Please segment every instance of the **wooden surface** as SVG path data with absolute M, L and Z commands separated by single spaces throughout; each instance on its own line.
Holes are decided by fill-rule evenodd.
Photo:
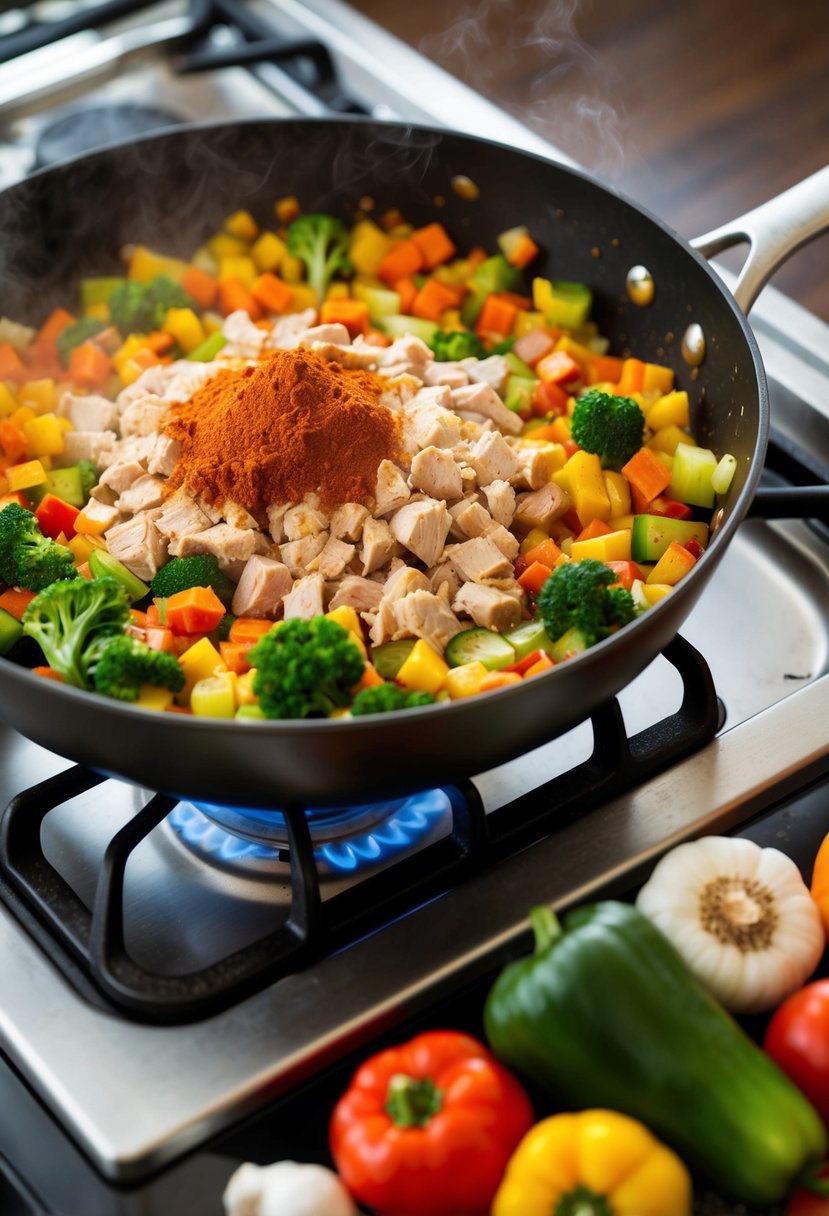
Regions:
M 523 120 L 594 174 L 642 203 L 686 237 L 698 235 L 756 206 L 829 162 L 829 0 L 479 0 L 350 0 L 354 7 Z M 829 235 L 796 253 L 773 279 L 775 286 L 829 322 Z M 741 256 L 731 253 L 722 259 L 736 269 Z

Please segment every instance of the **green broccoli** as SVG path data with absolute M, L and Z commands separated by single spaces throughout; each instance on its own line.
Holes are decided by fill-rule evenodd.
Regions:
M 469 357 L 484 359 L 488 353 L 481 339 L 473 332 L 469 330 L 457 330 L 448 332 L 437 330 L 428 344 L 433 351 L 437 361 L 448 362 L 456 362 Z
M 92 684 L 98 693 L 124 701 L 134 701 L 138 698 L 142 685 L 149 685 L 166 688 L 178 693 L 185 685 L 185 674 L 177 659 L 170 653 L 153 649 L 135 637 L 125 634 L 118 634 L 107 641 L 91 671 Z
M 63 676 L 67 684 L 86 689 L 91 688 L 90 673 L 104 648 L 113 637 L 123 634 L 131 619 L 129 598 L 126 589 L 112 577 L 89 580 L 81 578 L 53 583 L 40 592 L 27 606 L 22 617 L 23 631 L 38 643 L 49 665 Z
M 147 333 L 160 328 L 164 321 L 168 308 L 196 308 L 195 303 L 175 281 L 164 275 L 158 275 L 148 282 L 125 279 L 116 286 L 108 298 L 110 320 L 124 336 L 134 332 Z
M 64 367 L 68 366 L 69 358 L 72 350 L 105 328 L 104 323 L 96 318 L 87 316 L 67 325 L 57 336 L 56 345 L 61 362 Z
M 361 690 L 354 699 L 351 710 L 353 716 L 361 716 L 384 712 L 389 712 L 409 709 L 435 703 L 435 698 L 430 692 L 406 690 L 391 682 L 384 682 Z
M 36 592 L 59 580 L 76 579 L 78 575 L 71 550 L 43 535 L 33 512 L 12 501 L 0 513 L 0 579 L 8 585 L 22 587 Z
M 78 469 L 81 482 L 81 492 L 85 502 L 89 497 L 91 491 L 98 482 L 99 478 L 99 472 L 97 464 L 91 459 L 85 458 L 78 461 Z
M 567 563 L 556 568 L 544 583 L 538 598 L 538 611 L 549 637 L 558 640 L 568 631 L 576 630 L 583 644 L 580 648 L 588 647 L 609 635 L 615 627 L 629 623 L 636 615 L 635 604 L 630 592 L 621 587 L 610 585 L 618 581 L 615 572 L 599 560 L 585 559 Z
M 348 274 L 354 270 L 348 258 L 349 235 L 345 225 L 333 216 L 322 214 L 311 214 L 302 216 L 291 222 L 287 232 L 287 243 L 290 254 L 300 259 L 306 266 L 308 283 L 315 291 L 319 302 L 323 301 L 327 289 L 335 273 Z
M 603 466 L 619 470 L 643 445 L 645 421 L 644 415 L 638 404 L 631 398 L 609 394 L 597 389 L 591 389 L 576 401 L 571 419 L 571 438 L 580 448 L 600 456 Z
M 150 589 L 154 598 L 162 599 L 193 587 L 210 587 L 222 602 L 227 606 L 232 599 L 235 591 L 235 583 L 221 570 L 217 557 L 212 554 L 194 554 L 186 557 L 174 558 L 161 567 L 153 577 L 150 584 Z
M 335 621 L 323 616 L 307 619 L 291 618 L 263 636 L 248 652 L 248 662 L 254 667 L 253 690 L 259 699 L 260 707 L 268 718 L 301 718 L 329 714 L 333 709 L 346 707 L 350 701 L 350 691 L 363 675 L 365 664 L 362 654 L 347 630 Z

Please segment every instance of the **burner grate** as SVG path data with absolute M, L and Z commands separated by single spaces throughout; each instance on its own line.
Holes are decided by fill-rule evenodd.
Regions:
M 78 765 L 28 790 L 11 800 L 0 823 L 0 896 L 86 999 L 141 1021 L 167 1023 L 194 1021 L 219 1011 L 253 992 L 401 916 L 486 867 L 552 833 L 567 822 L 639 784 L 705 745 L 722 725 L 722 712 L 706 661 L 691 645 L 677 636 L 663 654 L 681 676 L 684 696 L 677 712 L 628 739 L 619 703 L 614 699 L 592 716 L 594 752 L 587 760 L 487 814 L 473 782 L 443 790 L 451 811 L 451 832 L 365 876 L 323 903 L 317 854 L 307 813 L 297 805 L 282 805 L 292 897 L 287 919 L 275 930 L 196 972 L 158 975 L 133 961 L 126 947 L 124 881 L 127 862 L 137 848 L 173 811 L 179 800 L 156 793 L 108 842 L 91 909 L 86 906 L 44 855 L 40 828 L 49 812 L 107 779 Z

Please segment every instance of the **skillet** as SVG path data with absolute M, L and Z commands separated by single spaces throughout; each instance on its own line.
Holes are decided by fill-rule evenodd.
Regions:
M 544 252 L 535 273 L 589 283 L 594 293 L 594 318 L 615 352 L 670 363 L 692 403 L 692 431 L 701 444 L 737 457 L 735 480 L 716 514 L 710 547 L 672 594 L 616 635 L 539 677 L 500 691 L 441 706 L 342 721 L 228 721 L 156 714 L 44 680 L 6 660 L 0 660 L 0 714 L 8 724 L 47 749 L 101 772 L 187 798 L 268 809 L 289 803 L 310 806 L 388 797 L 462 779 L 528 751 L 585 719 L 642 671 L 670 642 L 704 590 L 754 497 L 764 460 L 769 424 L 767 386 L 757 344 L 737 302 L 702 256 L 645 209 L 578 171 L 486 140 L 428 129 L 346 118 L 338 120 L 273 120 L 185 127 L 111 147 L 40 172 L 0 194 L 0 291 L 6 316 L 36 324 L 57 304 L 72 300 L 80 277 L 120 272 L 119 248 L 141 241 L 163 252 L 187 255 L 233 211 L 244 206 L 267 224 L 276 198 L 295 193 L 306 211 L 330 211 L 348 220 L 367 195 L 380 212 L 395 205 L 417 226 L 439 217 L 461 247 L 495 248 L 498 232 L 525 223 Z M 744 311 L 784 255 L 829 224 L 827 169 L 770 211 L 764 209 L 697 242 L 709 254 L 740 238 L 764 238 L 752 252 L 739 293 Z M 626 288 L 628 273 L 644 265 L 656 286 L 651 303 L 633 303 Z M 705 359 L 694 367 L 681 354 L 682 337 L 693 323 L 705 335 Z M 479 190 L 472 200 L 452 187 L 456 175 L 468 176 Z

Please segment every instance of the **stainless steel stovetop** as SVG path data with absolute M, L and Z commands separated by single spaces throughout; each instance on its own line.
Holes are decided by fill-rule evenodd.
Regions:
M 682 838 L 741 825 L 829 772 L 829 538 L 805 522 L 750 521 L 743 526 L 682 634 L 707 660 L 726 717 L 712 742 L 668 771 L 558 827 L 552 834 L 355 942 L 212 1016 L 177 1026 L 146 1025 L 81 998 L 8 911 L 0 906 L 0 1046 L 9 1069 L 102 1176 L 120 1184 L 137 1182 L 176 1162 L 185 1162 L 163 1208 L 98 1196 L 83 1212 L 187 1212 L 187 1155 L 359 1046 L 489 973 L 526 935 L 525 910 L 534 902 L 568 903 L 633 885 L 661 852 Z M 71 106 L 84 78 L 83 103 L 146 98 L 186 119 L 322 112 L 282 68 L 266 65 L 178 77 L 157 53 L 143 61 L 147 21 L 158 37 L 175 38 L 188 18 L 184 4 L 162 4 L 142 13 L 142 22 L 75 34 L 71 51 L 38 53 L 39 70 L 0 65 L 0 186 L 32 168 L 33 148 L 59 104 Z M 278 858 L 244 857 L 209 864 L 165 821 L 145 841 L 128 883 L 131 946 L 139 957 L 184 957 L 195 969 L 268 928 L 284 904 L 286 877 Z M 451 126 L 563 158 L 531 132 L 336 0 L 259 0 L 244 7 L 282 35 L 320 37 L 329 47 L 343 93 L 375 116 Z M 783 447 L 796 442 L 829 469 L 829 327 L 768 287 L 751 316 L 770 379 L 773 427 Z M 110 780 L 46 817 L 44 850 L 79 896 L 89 903 L 107 840 L 151 795 Z M 531 754 L 473 780 L 488 813 L 589 757 L 594 743 L 589 723 Z M 672 667 L 660 658 L 619 697 L 628 732 L 635 733 L 675 712 L 682 692 Z M 0 805 L 68 764 L 0 725 Z M 38 1149 L 17 1133 L 15 1108 L 0 1101 L 0 1150 L 22 1174 L 37 1172 Z M 323 879 L 330 894 L 359 882 L 362 876 L 334 866 Z M 221 1179 L 230 1170 L 211 1161 L 208 1148 L 199 1177 Z M 235 41 L 228 24 L 212 36 L 219 50 Z M 436 816 L 429 839 L 449 830 L 448 818 Z

